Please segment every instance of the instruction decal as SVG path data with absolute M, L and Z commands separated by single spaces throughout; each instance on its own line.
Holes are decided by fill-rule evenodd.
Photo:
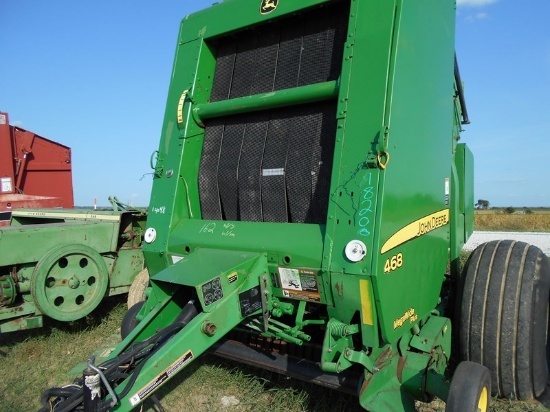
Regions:
M 246 317 L 259 310 L 262 308 L 262 303 L 261 299 L 260 286 L 257 286 L 253 288 L 243 292 L 239 294 L 239 300 L 241 315 L 242 317 Z
M 132 406 L 134 406 L 141 402 L 155 390 L 168 380 L 171 376 L 175 374 L 193 359 L 193 354 L 191 350 L 189 350 L 166 369 L 154 379 L 151 381 L 130 398 L 130 402 Z
M 320 298 L 319 287 L 316 272 L 312 270 L 288 268 L 278 267 L 280 283 L 284 296 L 291 298 L 319 302 Z
M 205 306 L 208 306 L 223 298 L 223 291 L 221 283 L 221 277 L 217 277 L 212 280 L 202 285 L 201 289 L 202 291 Z
M 12 180 L 10 177 L 4 177 L 0 179 L 1 181 L 1 192 L 4 193 L 8 192 L 8 193 L 13 191 Z

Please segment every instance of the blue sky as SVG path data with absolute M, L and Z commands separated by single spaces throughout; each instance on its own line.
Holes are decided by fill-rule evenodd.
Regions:
M 213 1 L 195 0 L 132 1 L 82 0 L 0 0 L 0 111 L 8 112 L 12 123 L 70 147 L 73 155 L 73 181 L 76 206 L 91 205 L 96 197 L 99 205 L 106 205 L 108 196 L 116 195 L 121 201 L 143 206 L 148 204 L 152 181 L 149 158 L 158 145 L 180 20 L 184 15 L 208 6 Z M 475 199 L 488 199 L 492 206 L 550 206 L 550 55 L 550 2 L 546 0 L 458 0 L 456 46 L 471 124 L 466 127 L 461 139 L 471 147 L 475 157 Z

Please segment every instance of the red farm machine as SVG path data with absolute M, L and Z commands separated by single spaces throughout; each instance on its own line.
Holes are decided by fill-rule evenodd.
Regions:
M 10 213 L 13 209 L 24 208 L 70 208 L 74 206 L 73 197 L 71 149 L 65 146 L 42 137 L 33 132 L 9 124 L 8 114 L 0 112 L 0 226 L 9 224 Z

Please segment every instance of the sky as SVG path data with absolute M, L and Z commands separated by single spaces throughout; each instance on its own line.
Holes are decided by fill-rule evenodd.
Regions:
M 148 206 L 152 183 L 150 159 L 159 142 L 180 21 L 185 15 L 213 4 L 212 0 L 164 0 L 155 2 L 142 0 L 0 0 L 0 111 L 9 113 L 10 123 L 67 146 L 72 149 L 74 199 L 77 206 L 107 205 L 109 196 L 117 196 L 121 201 L 137 206 Z M 457 0 L 456 49 L 471 124 L 464 127 L 461 140 L 472 149 L 475 159 L 475 200 L 485 199 L 494 207 L 550 207 L 550 0 Z

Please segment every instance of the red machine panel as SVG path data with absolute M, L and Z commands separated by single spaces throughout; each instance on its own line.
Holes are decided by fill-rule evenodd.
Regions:
M 70 208 L 74 207 L 72 179 L 71 149 L 58 143 L 51 141 L 25 129 L 9 125 L 8 114 L 0 112 L 0 217 L 7 217 L 6 212 L 16 208 L 40 208 L 59 207 Z

